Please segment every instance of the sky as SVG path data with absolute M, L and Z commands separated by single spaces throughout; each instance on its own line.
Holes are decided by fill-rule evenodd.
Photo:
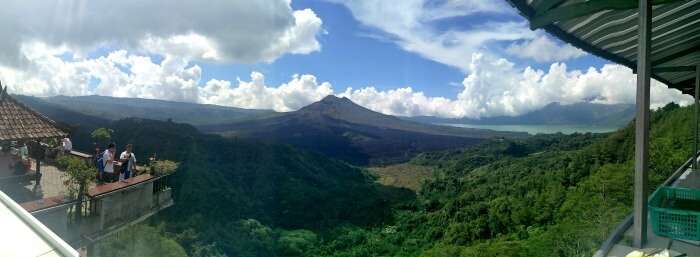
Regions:
M 193 0 L 170 1 L 166 0 L 65 0 L 48 2 L 41 0 L 7 0 L 0 11 L 0 80 L 12 93 L 39 96 L 70 95 L 98 95 L 155 99 L 212 104 L 252 109 L 270 109 L 283 112 L 293 111 L 331 94 L 349 98 L 360 105 L 385 114 L 408 116 L 470 117 L 513 116 L 536 110 L 552 102 L 567 104 L 582 102 L 609 104 L 635 103 L 635 76 L 630 69 L 593 56 L 562 42 L 540 30 L 530 31 L 527 21 L 504 0 L 211 0 L 206 4 Z M 670 102 L 689 104 L 693 99 L 654 80 L 651 93 L 652 107 L 658 107 Z

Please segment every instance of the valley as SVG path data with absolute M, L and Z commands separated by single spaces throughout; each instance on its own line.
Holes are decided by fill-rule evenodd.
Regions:
M 392 117 L 369 113 L 337 98 L 327 99 L 296 112 L 270 118 L 257 119 L 247 124 L 232 123 L 208 127 L 139 118 L 113 120 L 94 117 L 33 98 L 26 98 L 24 102 L 70 128 L 77 148 L 88 149 L 91 145 L 90 132 L 99 126 L 114 129 L 114 141 L 136 143 L 136 155 L 148 156 L 139 149 L 158 149 L 158 156 L 182 162 L 172 182 L 176 205 L 123 233 L 139 238 L 131 242 L 132 250 L 119 249 L 118 237 L 107 239 L 99 245 L 103 251 L 127 254 L 150 249 L 137 243 L 147 237 L 164 243 L 158 251 L 191 256 L 339 256 L 577 256 L 590 254 L 631 207 L 633 131 L 629 125 L 615 132 L 602 134 L 589 133 L 525 135 L 476 130 L 477 134 L 470 136 L 469 131 L 410 122 L 398 122 Z M 276 132 L 284 132 L 317 145 L 344 146 L 348 141 L 333 143 L 329 138 L 345 137 L 356 132 L 355 141 L 364 136 L 393 146 L 397 140 L 429 140 L 441 147 L 413 146 L 413 153 L 387 165 L 369 167 L 334 158 L 333 154 L 348 154 L 296 146 L 288 141 L 262 140 Z M 690 108 L 671 104 L 653 113 L 653 152 L 652 183 L 659 184 L 690 151 L 684 141 L 690 138 Z M 349 113 L 360 112 L 367 120 L 354 118 Z M 309 123 L 330 132 L 309 129 Z M 313 140 L 315 132 L 327 135 Z M 210 133 L 218 128 L 229 133 Z M 605 206 L 606 212 L 598 212 L 599 206 Z M 452 143 L 436 140 L 444 137 Z

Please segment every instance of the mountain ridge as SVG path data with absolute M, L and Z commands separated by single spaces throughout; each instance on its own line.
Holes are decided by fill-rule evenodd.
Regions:
M 194 125 L 204 125 L 254 119 L 262 117 L 276 116 L 276 112 L 269 110 L 246 109 L 216 105 L 170 101 L 154 99 L 132 98 L 121 98 L 105 96 L 90 95 L 88 96 L 63 96 L 39 97 L 42 101 L 59 106 L 71 111 L 78 112 L 92 116 L 110 120 L 118 120 L 132 117 L 164 121 L 171 120 L 176 122 L 187 123 Z
M 581 103 L 563 104 L 557 102 L 553 102 L 540 109 L 516 116 L 501 116 L 487 117 L 479 119 L 467 118 L 443 118 L 431 116 L 403 117 L 405 119 L 419 122 L 428 123 L 462 124 L 485 125 L 595 125 L 617 127 L 621 127 L 625 125 L 634 118 L 635 110 L 633 104 L 602 104 L 582 102 Z
M 457 148 L 475 144 L 494 137 L 527 137 L 525 133 L 500 132 L 488 130 L 449 127 L 404 120 L 394 116 L 378 113 L 356 104 L 349 99 L 332 96 L 327 96 L 321 100 L 293 112 L 286 113 L 273 117 L 249 121 L 200 127 L 204 132 L 216 133 L 231 137 L 257 138 L 261 140 L 287 144 L 320 152 L 335 158 L 362 165 L 405 161 L 419 152 Z

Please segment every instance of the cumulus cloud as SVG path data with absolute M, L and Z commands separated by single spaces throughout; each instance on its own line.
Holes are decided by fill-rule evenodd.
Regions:
M 547 71 L 530 68 L 519 69 L 512 63 L 504 59 L 491 58 L 481 54 L 475 54 L 469 66 L 469 74 L 462 83 L 463 89 L 454 100 L 441 97 L 428 97 L 422 92 L 416 92 L 411 87 L 380 91 L 371 87 L 355 90 L 349 89 L 341 94 L 369 108 L 383 113 L 408 116 L 427 115 L 446 117 L 464 117 L 475 118 L 495 116 L 515 116 L 539 109 L 552 102 L 567 104 L 582 102 L 589 102 L 607 104 L 633 104 L 635 100 L 636 77 L 631 70 L 623 66 L 610 64 L 604 66 L 600 69 L 591 68 L 584 72 L 577 70 L 569 71 L 564 63 L 553 63 Z M 657 108 L 671 102 L 675 102 L 685 105 L 692 103 L 692 98 L 676 90 L 670 89 L 656 81 L 652 81 L 651 96 L 651 108 Z
M 0 66 L 0 78 L 12 93 L 46 96 L 59 95 L 82 95 L 95 94 L 119 97 L 133 97 L 213 104 L 244 108 L 267 109 L 286 112 L 296 110 L 331 94 L 348 97 L 357 103 L 373 110 L 388 114 L 406 116 L 430 115 L 444 117 L 467 117 L 474 118 L 505 115 L 509 116 L 522 114 L 538 109 L 551 102 L 569 103 L 586 102 L 610 104 L 635 102 L 635 75 L 628 68 L 618 65 L 605 65 L 601 69 L 591 68 L 585 71 L 569 70 L 564 63 L 554 63 L 546 70 L 529 68 L 522 69 L 505 59 L 474 53 L 468 66 L 468 74 L 462 83 L 462 91 L 453 98 L 433 97 L 409 87 L 386 90 L 381 90 L 371 86 L 341 89 L 328 82 L 321 82 L 312 74 L 293 75 L 288 82 L 277 85 L 267 85 L 263 73 L 253 72 L 248 79 L 239 79 L 234 82 L 214 79 L 203 82 L 201 67 L 192 64 L 185 57 L 165 56 L 159 63 L 149 57 L 120 50 L 95 58 L 81 58 L 66 60 L 58 57 L 67 54 L 66 48 L 55 48 L 39 42 L 22 46 L 22 55 L 31 62 L 26 69 L 19 70 L 9 66 Z M 651 95 L 652 107 L 658 107 L 672 101 L 688 104 L 693 101 L 690 97 L 681 95 L 679 91 L 668 89 L 662 84 L 653 80 Z
M 30 63 L 22 69 L 18 69 L 5 65 L 0 66 L 0 78 L 10 91 L 14 93 L 41 96 L 66 95 L 79 95 L 96 94 L 120 97 L 134 97 L 194 102 L 198 101 L 198 86 L 201 76 L 201 67 L 194 65 L 190 65 L 185 59 L 177 57 L 165 57 L 160 64 L 155 63 L 149 56 L 130 55 L 124 50 L 115 51 L 107 55 L 92 59 L 69 60 L 65 61 L 56 55 L 64 54 L 65 50 L 50 47 L 41 43 L 32 43 L 21 48 L 24 56 Z M 90 87 L 91 81 L 96 81 L 95 87 Z
M 253 72 L 249 81 L 239 79 L 236 87 L 229 81 L 212 79 L 204 83 L 201 81 L 202 71 L 200 67 L 192 64 L 185 58 L 177 56 L 166 56 L 158 63 L 148 56 L 130 54 L 125 50 L 118 50 L 97 58 L 84 58 L 73 60 L 64 60 L 58 57 L 67 51 L 63 48 L 53 48 L 40 42 L 23 46 L 23 56 L 30 62 L 25 69 L 17 69 L 10 66 L 0 65 L 0 79 L 11 93 L 41 96 L 68 95 L 72 96 L 95 94 L 118 97 L 131 97 L 214 104 L 254 109 L 272 109 L 278 111 L 293 111 L 333 93 L 332 86 L 327 82 L 318 82 L 313 75 L 294 75 L 288 82 L 281 85 L 271 86 L 265 84 L 264 74 Z
M 104 45 L 116 48 L 135 49 L 154 52 L 158 54 L 220 61 L 250 63 L 273 60 L 284 54 L 302 54 L 318 51 L 321 47 L 316 37 L 322 30 L 322 21 L 311 9 L 292 10 L 290 0 L 248 1 L 231 1 L 217 0 L 205 2 L 190 0 L 173 2 L 164 0 L 147 1 L 131 0 L 118 1 L 102 0 L 54 1 L 48 2 L 40 0 L 4 0 L 0 13 L 0 33 L 4 36 L 0 43 L 0 61 L 17 65 L 25 61 L 19 51 L 23 44 L 29 41 L 39 41 L 54 47 L 67 46 L 74 51 L 83 54 Z
M 204 87 L 200 89 L 200 102 L 204 103 L 231 106 L 244 108 L 265 109 L 270 109 L 283 112 L 296 110 L 304 106 L 317 101 L 328 95 L 333 94 L 333 90 L 331 84 L 327 82 L 319 83 L 314 75 L 294 75 L 290 81 L 281 85 L 275 87 L 266 85 L 263 74 L 254 71 L 251 75 L 251 81 L 238 80 L 238 85 L 233 87 L 229 81 L 213 80 L 208 81 Z
M 509 54 L 521 58 L 527 58 L 532 59 L 538 62 L 544 62 L 563 61 L 580 57 L 586 55 L 586 53 L 579 49 L 567 44 L 559 45 L 547 36 L 541 35 L 531 40 L 526 40 L 520 43 L 516 42 L 512 43 L 505 51 Z

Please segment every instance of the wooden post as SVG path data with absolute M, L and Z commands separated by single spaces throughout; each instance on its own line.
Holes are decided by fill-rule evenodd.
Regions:
M 637 79 L 636 109 L 635 146 L 635 169 L 634 192 L 634 226 L 633 231 L 634 239 L 633 241 L 634 247 L 643 248 L 647 240 L 647 226 L 648 218 L 647 214 L 648 184 L 648 163 L 649 129 L 650 87 L 650 81 L 651 63 L 649 58 L 651 47 L 651 26 L 652 12 L 650 0 L 639 0 L 639 7 L 638 12 L 639 22 L 638 30 Z

